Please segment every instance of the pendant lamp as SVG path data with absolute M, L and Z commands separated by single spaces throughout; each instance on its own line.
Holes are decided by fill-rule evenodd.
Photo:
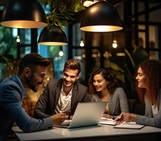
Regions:
M 2 25 L 7 27 L 16 28 L 38 28 L 47 26 L 46 20 L 46 16 L 44 11 L 41 5 L 36 1 L 38 0 L 10 0 L 7 5 L 6 5 L 2 15 L 1 24 Z
M 52 29 L 48 29 L 48 27 L 45 27 L 40 34 L 39 41 L 38 39 L 38 44 L 45 45 L 49 45 L 49 46 L 53 45 L 58 46 L 67 45 L 68 43 L 67 44 L 67 39 L 65 34 L 64 32 L 60 27 L 56 26 Z
M 122 22 L 119 15 L 116 10 L 109 2 L 105 1 L 99 1 L 101 2 L 96 2 L 96 3 L 92 5 L 87 8 L 86 9 L 83 16 L 82 15 L 80 30 L 90 32 L 108 32 L 117 31 L 123 29 L 122 24 Z

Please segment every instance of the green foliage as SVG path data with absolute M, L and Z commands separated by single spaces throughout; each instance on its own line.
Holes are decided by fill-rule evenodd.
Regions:
M 0 81 L 8 75 L 8 70 L 12 70 L 13 68 L 13 61 L 10 59 L 1 54 L 0 55 L 0 67 L 1 65 L 0 70 Z
M 12 35 L 11 30 L 10 28 L 6 28 L 2 26 L 0 26 L 0 54 L 11 55 L 13 55 L 14 58 L 16 55 L 17 50 L 16 45 L 16 39 L 14 39 Z
M 58 46 L 54 47 L 56 46 L 50 46 L 52 47 L 48 48 L 49 52 L 48 50 L 48 56 L 52 58 L 54 58 L 58 56 L 60 49 L 60 47 Z
M 3 63 L 7 65 L 8 67 L 13 68 L 13 63 L 9 61 L 9 59 L 4 56 L 0 54 L 0 63 Z
M 134 76 L 133 71 L 130 70 L 135 70 L 136 68 L 136 66 L 132 56 L 128 51 L 128 50 L 124 49 L 126 50 L 124 50 L 126 54 L 132 65 L 130 66 L 133 68 L 129 68 L 129 66 L 125 62 L 127 61 L 121 61 L 120 59 L 112 58 L 109 60 L 111 61 L 110 66 L 111 72 L 119 79 L 123 86 L 127 94 L 128 98 L 135 98 L 137 97 L 135 87 L 135 80 Z
M 55 26 L 61 26 L 59 27 L 65 26 L 67 27 L 70 22 L 74 20 L 73 16 L 74 14 L 75 13 L 84 9 L 85 8 L 82 4 L 82 0 L 67 0 L 69 1 L 65 0 L 66 1 L 62 0 L 38 0 L 38 2 L 40 2 L 42 6 L 46 7 L 49 6 L 49 12 L 50 13 L 46 14 L 48 26 L 50 29 Z
M 137 98 L 137 93 L 135 87 L 135 78 L 134 74 L 139 64 L 140 63 L 146 59 L 148 59 L 148 56 L 146 50 L 142 48 L 142 50 L 139 46 L 134 53 L 133 51 L 133 54 L 130 54 L 130 52 L 128 50 L 124 49 L 125 52 L 127 57 L 126 60 L 126 61 L 121 61 L 120 59 L 112 58 L 110 59 L 111 63 L 110 64 L 110 68 L 112 72 L 122 83 L 123 84 L 127 94 L 129 98 Z M 127 59 L 128 60 L 130 61 L 129 63 L 130 65 L 127 64 Z M 141 58 L 139 57 L 140 55 L 141 57 Z
M 8 68 L 12 69 L 13 65 L 12 61 L 15 57 L 17 52 L 16 43 L 16 39 L 14 39 L 12 35 L 11 30 L 10 28 L 6 28 L 2 26 L 0 26 L 0 67 L 1 65 L 0 70 L 1 73 L 0 74 L 1 75 L 0 78 L 5 77 L 7 74 L 7 70 Z

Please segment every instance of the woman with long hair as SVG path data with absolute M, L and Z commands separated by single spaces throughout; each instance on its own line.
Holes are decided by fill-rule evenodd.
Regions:
M 147 126 L 161 127 L 161 107 L 160 109 L 161 103 L 161 63 L 157 60 L 150 60 L 148 59 L 139 64 L 137 72 L 136 80 L 136 84 L 138 93 L 138 96 L 140 100 L 145 102 L 145 116 L 137 115 L 129 113 L 122 113 L 118 116 L 120 117 L 124 117 L 119 122 L 125 121 L 129 122 L 130 121 L 136 122 L 138 124 L 149 125 Z
M 90 98 L 92 102 L 105 101 L 107 101 L 107 105 L 103 116 L 107 118 L 111 118 L 111 116 L 116 116 L 120 114 L 122 112 L 129 112 L 128 106 L 127 97 L 125 93 L 123 88 L 119 86 L 117 79 L 110 73 L 108 69 L 103 68 L 99 68 L 91 74 L 91 76 L 89 80 L 89 92 Z

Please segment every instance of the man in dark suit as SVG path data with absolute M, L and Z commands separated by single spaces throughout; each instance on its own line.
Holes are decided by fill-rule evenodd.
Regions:
M 26 113 L 24 108 L 22 106 L 22 99 L 26 96 L 27 96 L 25 89 L 26 88 L 28 88 L 36 92 L 41 84 L 44 82 L 45 74 L 45 70 L 47 66 L 48 66 L 50 62 L 49 60 L 44 58 L 38 54 L 36 53 L 32 53 L 24 56 L 21 60 L 19 64 L 19 68 L 18 75 L 13 75 L 13 76 L 9 78 L 5 78 L 0 84 L 0 141 L 5 141 L 10 133 L 12 125 L 15 122 L 19 127 L 21 129 L 25 132 L 30 132 L 47 129 L 52 127 L 55 123 L 57 125 L 62 123 L 65 119 L 66 118 L 64 113 L 53 115 L 52 115 L 47 118 L 36 119 L 31 117 Z
M 73 59 L 71 59 L 67 61 L 64 66 L 63 75 L 62 79 L 56 80 L 50 80 L 49 82 L 45 88 L 43 94 L 41 94 L 39 99 L 35 107 L 34 114 L 36 118 L 39 118 L 48 117 L 54 114 L 59 113 L 63 113 L 61 112 L 68 114 L 70 119 L 71 119 L 71 115 L 73 115 L 77 106 L 78 103 L 81 102 L 85 102 L 89 101 L 87 89 L 87 87 L 81 84 L 76 81 L 79 77 L 80 75 L 81 67 L 79 62 Z

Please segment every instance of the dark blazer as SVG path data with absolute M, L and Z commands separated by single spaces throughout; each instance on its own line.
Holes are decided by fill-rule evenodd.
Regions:
M 41 94 L 36 104 L 34 111 L 34 115 L 36 118 L 49 117 L 51 115 L 55 114 L 55 109 L 57 105 L 59 98 L 61 90 L 63 80 L 61 79 L 59 80 L 50 80 L 46 87 L 45 88 L 43 94 Z M 88 92 L 88 88 L 85 86 L 77 82 L 75 82 L 72 93 L 71 106 L 71 115 L 73 115 L 77 106 L 78 103 L 81 102 L 85 102 L 89 101 Z
M 7 78 L 3 80 L 0 84 L 0 141 L 6 139 L 12 126 L 12 123 L 15 122 L 19 127 L 21 129 L 25 132 L 29 132 L 41 130 L 46 129 L 53 126 L 53 121 L 51 118 L 39 119 L 35 119 L 31 117 L 27 114 L 22 106 L 22 98 L 26 96 L 26 93 L 24 88 L 20 80 L 17 76 L 12 76 L 11 78 Z

